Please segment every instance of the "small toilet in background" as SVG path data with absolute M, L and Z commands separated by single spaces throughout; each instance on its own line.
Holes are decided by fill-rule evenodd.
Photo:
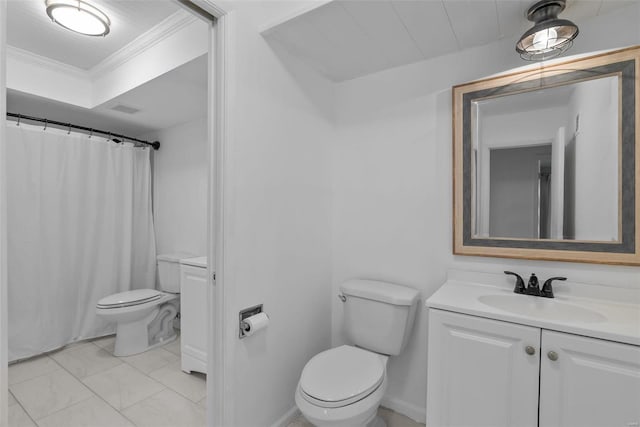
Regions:
M 114 356 L 127 356 L 143 352 L 160 345 L 166 344 L 176 338 L 176 333 L 173 327 L 173 321 L 179 309 L 180 275 L 180 260 L 191 257 L 191 255 L 176 254 L 178 255 L 161 255 L 157 256 L 158 268 L 158 282 L 159 290 L 153 289 L 141 289 L 123 292 L 111 295 L 101 299 L 96 306 L 96 313 L 108 321 L 117 323 L 116 336 L 114 351 Z
M 414 289 L 389 283 L 369 280 L 349 280 L 342 285 L 340 298 L 344 301 L 344 326 L 348 338 L 355 346 L 345 345 L 322 352 L 312 358 L 303 369 L 295 395 L 296 404 L 304 416 L 316 426 L 346 427 L 362 426 L 373 427 L 385 427 L 385 422 L 377 416 L 377 410 L 387 388 L 387 374 L 386 369 L 389 356 L 399 355 L 408 342 L 415 316 L 419 293 Z

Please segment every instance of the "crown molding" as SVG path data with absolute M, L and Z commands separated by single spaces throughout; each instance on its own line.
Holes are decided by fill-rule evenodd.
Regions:
M 82 79 L 90 80 L 89 72 L 81 68 L 77 67 L 43 56 L 13 46 L 7 45 L 7 60 L 14 60 L 32 65 L 40 68 L 44 68 L 52 71 L 61 73 Z
M 94 80 L 111 71 L 147 50 L 168 37 L 196 21 L 197 19 L 193 14 L 183 10 L 179 10 L 147 31 L 119 50 L 115 52 L 90 69 L 89 74 Z

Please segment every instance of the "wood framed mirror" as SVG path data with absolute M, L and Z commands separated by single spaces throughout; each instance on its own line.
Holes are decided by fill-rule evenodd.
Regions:
M 453 87 L 453 181 L 454 191 L 453 254 L 613 264 L 640 265 L 640 139 L 635 125 L 640 121 L 640 46 L 550 64 L 459 85 Z

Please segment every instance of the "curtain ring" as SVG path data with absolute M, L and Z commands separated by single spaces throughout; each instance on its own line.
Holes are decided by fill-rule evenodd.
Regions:
M 48 124 L 48 120 L 46 118 L 45 121 L 45 127 L 44 125 L 43 131 L 46 131 L 47 129 Z
M 18 118 L 16 126 L 20 126 L 21 117 L 21 113 L 20 115 L 19 113 Z
M 93 129 L 94 128 L 90 129 L 90 133 L 89 138 L 90 140 L 93 134 Z
M 112 141 L 112 136 L 110 135 L 112 135 L 110 131 L 108 135 L 108 140 L 111 141 Z
M 71 131 L 71 125 L 72 124 L 68 123 L 68 133 L 66 134 L 70 135 Z

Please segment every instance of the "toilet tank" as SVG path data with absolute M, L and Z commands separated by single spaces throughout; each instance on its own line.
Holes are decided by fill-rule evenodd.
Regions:
M 158 288 L 163 291 L 173 293 L 180 293 L 180 260 L 193 257 L 195 255 L 180 253 L 177 254 L 165 254 L 157 256 L 158 274 Z
M 359 347 L 379 353 L 389 355 L 397 355 L 401 353 L 408 341 L 412 328 L 418 303 L 419 292 L 414 289 L 399 285 L 380 281 L 353 279 L 342 284 L 341 289 L 344 298 L 344 326 L 347 336 L 352 343 Z

